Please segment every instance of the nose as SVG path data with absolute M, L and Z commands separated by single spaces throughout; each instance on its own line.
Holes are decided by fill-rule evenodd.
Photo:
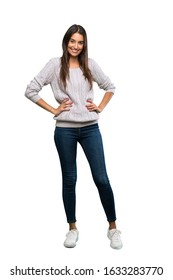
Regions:
M 77 49 L 78 45 L 77 41 L 74 45 L 74 48 Z

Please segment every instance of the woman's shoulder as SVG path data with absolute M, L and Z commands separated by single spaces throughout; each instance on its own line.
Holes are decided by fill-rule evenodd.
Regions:
M 88 66 L 91 71 L 100 71 L 101 68 L 100 67 L 96 61 L 92 58 L 88 58 Z
M 94 65 L 95 64 L 96 64 L 95 60 L 92 58 L 88 58 L 88 65 L 89 67 L 93 67 Z
M 50 59 L 50 63 L 54 64 L 55 66 L 59 66 L 61 62 L 61 58 L 59 57 L 54 57 Z
M 49 72 L 53 71 L 53 72 L 60 68 L 61 62 L 61 58 L 59 57 L 54 57 L 50 59 L 48 60 L 50 61 L 48 61 L 43 69 L 43 71 Z

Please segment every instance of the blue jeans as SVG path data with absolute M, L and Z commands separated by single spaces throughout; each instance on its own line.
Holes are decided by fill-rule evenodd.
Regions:
M 58 152 L 61 165 L 62 172 L 63 190 L 63 201 L 68 224 L 76 222 L 76 196 L 75 189 L 77 177 L 77 167 L 76 163 L 77 145 L 79 142 L 82 147 L 90 166 L 91 171 L 94 181 L 99 193 L 101 201 L 103 207 L 108 221 L 112 222 L 116 220 L 115 206 L 113 192 L 108 179 L 105 162 L 102 139 L 99 128 L 98 124 L 94 124 L 80 128 L 76 128 L 56 127 L 54 135 L 55 144 Z

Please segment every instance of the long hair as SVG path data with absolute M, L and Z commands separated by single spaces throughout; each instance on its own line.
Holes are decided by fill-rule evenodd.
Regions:
M 75 33 L 79 33 L 79 34 L 83 35 L 84 41 L 83 49 L 81 53 L 79 54 L 78 58 L 80 67 L 83 72 L 84 77 L 87 79 L 90 85 L 91 88 L 92 86 L 92 82 L 93 80 L 92 75 L 88 67 L 88 54 L 87 35 L 85 30 L 82 26 L 74 24 L 67 30 L 63 38 L 62 44 L 63 54 L 61 58 L 60 78 L 60 81 L 64 88 L 65 90 L 66 88 L 66 84 L 67 80 L 69 77 L 69 62 L 70 56 L 67 49 L 68 48 L 68 44 L 72 35 Z

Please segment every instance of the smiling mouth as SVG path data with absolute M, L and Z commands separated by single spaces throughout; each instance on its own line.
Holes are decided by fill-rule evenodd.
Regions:
M 72 52 L 76 53 L 80 50 L 77 50 L 71 49 Z

